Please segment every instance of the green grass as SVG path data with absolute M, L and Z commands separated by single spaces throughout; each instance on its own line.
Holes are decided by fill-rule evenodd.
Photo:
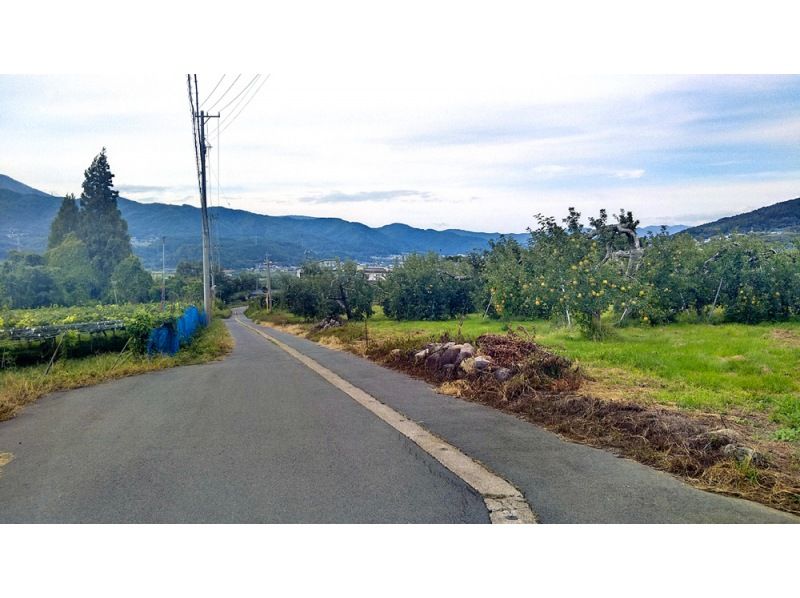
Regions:
M 75 359 L 69 358 L 56 361 L 49 374 L 45 377 L 46 364 L 4 370 L 0 370 L 0 421 L 11 418 L 25 405 L 48 393 L 86 386 L 131 375 L 182 365 L 206 362 L 220 357 L 231 350 L 233 342 L 223 322 L 218 319 L 212 321 L 211 325 L 199 333 L 192 344 L 182 349 L 174 356 L 156 356 L 151 358 L 129 354 L 107 353 L 89 357 Z
M 766 413 L 783 427 L 776 437 L 795 440 L 800 431 L 800 322 L 754 325 L 732 324 L 676 324 L 654 327 L 630 327 L 618 329 L 607 339 L 600 341 L 589 340 L 577 330 L 570 330 L 545 321 L 497 321 L 472 314 L 465 318 L 460 328 L 463 337 L 473 339 L 484 333 L 504 333 L 509 330 L 520 331 L 520 326 L 542 344 L 577 361 L 595 380 L 590 390 L 633 400 L 646 400 L 717 413 L 737 411 Z M 459 331 L 459 321 L 394 321 L 386 318 L 379 309 L 368 325 L 371 339 L 405 336 L 427 337 L 447 333 L 455 339 Z M 346 343 L 363 333 L 363 323 L 355 322 L 322 335 L 335 336 Z M 298 318 L 277 312 L 271 319 L 298 324 Z

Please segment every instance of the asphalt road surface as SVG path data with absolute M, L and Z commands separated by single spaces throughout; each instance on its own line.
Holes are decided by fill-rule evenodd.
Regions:
M 198 522 L 202 523 L 383 522 L 445 523 L 490 521 L 482 498 L 418 447 L 280 349 L 232 322 L 228 323 L 237 343 L 234 352 L 221 362 L 171 369 L 45 397 L 14 419 L 0 424 L 0 451 L 15 454 L 0 475 L 0 522 Z
M 172 369 L 45 397 L 12 420 L 0 424 L 0 452 L 12 452 L 15 458 L 0 470 L 0 522 L 202 522 L 283 523 L 357 522 L 474 523 L 490 521 L 482 497 L 413 443 L 275 345 L 231 320 L 227 321 L 237 343 L 233 353 L 221 362 Z M 487 407 L 436 394 L 427 384 L 353 356 L 269 329 L 263 329 L 473 457 L 520 488 L 541 522 L 798 522 L 795 517 L 745 501 L 698 491 L 670 476 L 600 450 L 568 442 L 542 429 Z

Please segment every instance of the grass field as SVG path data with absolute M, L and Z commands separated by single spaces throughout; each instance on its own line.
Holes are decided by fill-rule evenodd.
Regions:
M 368 325 L 368 335 L 371 340 L 382 340 L 394 337 L 421 337 L 419 341 L 446 333 L 455 339 L 459 333 L 466 339 L 473 339 L 484 333 L 503 333 L 509 330 L 534 336 L 536 341 L 578 362 L 590 378 L 585 390 L 601 397 L 655 402 L 714 413 L 751 414 L 765 415 L 777 425 L 767 433 L 775 439 L 800 442 L 800 322 L 757 325 L 727 324 L 675 324 L 657 327 L 631 327 L 618 329 L 610 338 L 600 341 L 587 340 L 579 331 L 557 326 L 545 321 L 504 321 L 485 319 L 474 313 L 462 321 L 394 321 L 386 318 L 379 309 Z M 314 335 L 323 342 L 339 341 L 344 345 L 364 342 L 364 323 L 355 322 Z M 279 313 L 268 316 L 261 314 L 262 319 L 307 330 L 312 326 L 291 314 Z
M 56 361 L 50 372 L 45 376 L 46 365 L 40 365 L 0 370 L 0 421 L 11 418 L 25 405 L 50 392 L 81 387 L 136 374 L 183 365 L 206 362 L 221 357 L 232 349 L 233 341 L 221 319 L 214 319 L 210 326 L 199 333 L 192 344 L 178 352 L 175 356 L 157 356 L 149 358 L 130 354 L 108 353 L 77 359 L 68 358 Z

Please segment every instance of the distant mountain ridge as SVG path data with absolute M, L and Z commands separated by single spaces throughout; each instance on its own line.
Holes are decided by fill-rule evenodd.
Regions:
M 28 186 L 6 175 L 0 174 L 0 189 L 4 189 L 10 191 L 21 194 L 48 195 L 48 194 Z
M 269 216 L 229 208 L 211 207 L 213 257 L 229 268 L 248 268 L 264 260 L 266 254 L 277 264 L 296 265 L 307 259 L 351 258 L 364 262 L 390 261 L 394 255 L 432 251 L 447 255 L 462 254 L 487 248 L 490 241 L 499 239 L 502 234 L 450 229 L 445 230 L 421 229 L 399 223 L 373 228 L 363 224 L 335 218 L 321 218 L 306 216 Z M 200 209 L 189 205 L 144 204 L 120 197 L 118 205 L 129 227 L 135 252 L 149 268 L 161 268 L 161 236 L 166 237 L 167 266 L 173 268 L 180 260 L 199 260 L 201 256 L 199 237 Z M 9 250 L 18 249 L 41 252 L 46 248 L 50 225 L 62 200 L 0 173 L 0 259 L 4 259 Z M 744 232 L 800 231 L 800 198 L 691 228 L 681 225 L 667 226 L 669 235 L 684 231 L 699 238 L 736 231 Z M 638 228 L 640 235 L 660 233 L 661 226 L 647 226 Z M 529 233 L 504 235 L 526 244 Z
M 414 252 L 432 251 L 452 255 L 487 248 L 489 241 L 502 237 L 499 233 L 474 232 L 456 229 L 441 231 L 417 228 L 397 223 L 375 228 L 336 218 L 321 218 L 302 216 L 270 216 L 221 207 L 210 208 L 213 254 L 225 267 L 238 268 L 252 267 L 267 255 L 278 264 L 299 264 L 307 258 L 315 259 L 350 258 L 369 262 L 390 260 L 391 256 Z M 148 267 L 155 268 L 161 265 L 161 236 L 166 237 L 167 266 L 172 268 L 180 260 L 199 260 L 201 255 L 199 239 L 200 209 L 192 206 L 136 202 L 120 197 L 117 203 L 128 225 L 135 252 Z M 0 260 L 13 248 L 42 252 L 45 248 L 50 225 L 60 205 L 61 199 L 42 192 L 4 175 L 0 175 Z M 527 241 L 528 233 L 507 235 L 523 242 Z
M 662 226 L 650 225 L 651 226 L 639 227 L 637 228 L 637 232 L 641 237 L 650 234 L 656 235 L 661 233 Z M 687 225 L 665 225 L 666 232 L 670 235 L 676 234 L 684 231 L 689 228 Z
M 771 205 L 748 212 L 724 218 L 708 223 L 687 229 L 685 232 L 697 238 L 706 238 L 738 232 L 742 233 L 757 232 L 765 233 L 784 232 L 800 233 L 800 197 Z

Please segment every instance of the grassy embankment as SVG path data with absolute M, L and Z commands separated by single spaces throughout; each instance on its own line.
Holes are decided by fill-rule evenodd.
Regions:
M 221 319 L 215 319 L 209 327 L 200 331 L 192 344 L 182 349 L 174 356 L 159 356 L 151 357 L 134 355 L 130 353 L 108 353 L 77 359 L 68 358 L 56 361 L 45 377 L 46 364 L 4 370 L 0 370 L 0 421 L 10 419 L 23 407 L 44 395 L 55 391 L 72 389 L 137 374 L 178 366 L 207 362 L 223 356 L 233 348 L 233 340 Z

